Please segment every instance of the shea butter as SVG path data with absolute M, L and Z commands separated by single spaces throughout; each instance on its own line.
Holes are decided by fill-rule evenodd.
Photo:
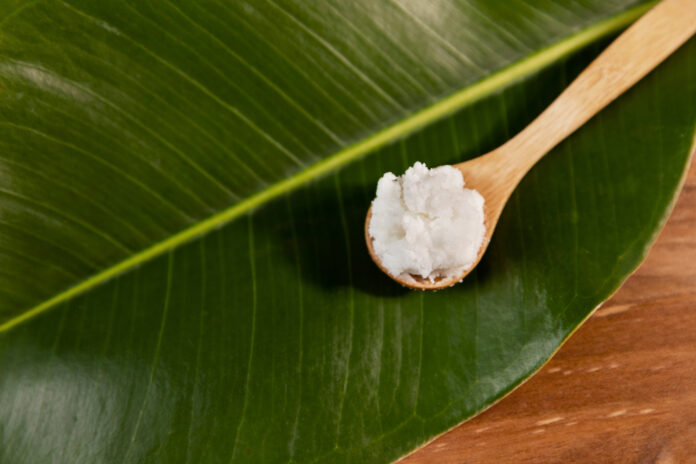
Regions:
M 429 169 L 422 162 L 417 162 L 399 177 L 388 171 L 378 182 L 376 198 L 372 201 L 372 213 L 368 230 L 374 252 L 387 272 L 393 276 L 408 279 L 416 276 L 433 281 L 438 278 L 451 278 L 460 275 L 474 264 L 484 239 L 484 199 L 477 191 L 466 188 L 461 172 L 450 165 Z

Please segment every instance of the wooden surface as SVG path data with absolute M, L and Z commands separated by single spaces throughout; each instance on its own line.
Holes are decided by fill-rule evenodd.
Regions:
M 458 427 L 401 461 L 405 464 L 494 463 L 652 463 L 667 464 L 696 463 L 696 164 L 693 164 L 673 214 L 645 262 L 620 290 L 579 329 L 542 370 L 501 402 L 472 420 Z

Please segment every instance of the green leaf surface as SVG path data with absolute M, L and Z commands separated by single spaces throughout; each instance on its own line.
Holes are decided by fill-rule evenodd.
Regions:
M 225 1 L 6 0 L 0 3 L 0 350 L 0 463 L 92 462 L 389 462 L 488 406 L 532 374 L 642 260 L 674 201 L 692 148 L 696 118 L 696 41 L 692 41 L 543 160 L 512 195 L 484 261 L 461 285 L 436 293 L 411 292 L 395 285 L 370 262 L 363 243 L 362 224 L 378 178 L 386 170 L 400 172 L 418 159 L 433 166 L 467 159 L 495 148 L 533 119 L 607 43 L 600 38 L 620 30 L 647 9 L 630 1 L 508 2 L 474 1 Z

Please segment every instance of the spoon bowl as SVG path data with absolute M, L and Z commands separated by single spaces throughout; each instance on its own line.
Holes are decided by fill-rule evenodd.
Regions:
M 389 273 L 375 252 L 369 231 L 372 209 L 368 210 L 365 222 L 365 237 L 369 254 L 378 267 L 393 279 L 404 286 L 421 290 L 436 290 L 454 285 L 467 276 L 479 263 L 487 248 L 500 216 L 510 196 L 523 177 L 542 157 L 596 114 L 661 63 L 696 32 L 696 0 L 664 0 L 648 12 L 610 44 L 540 115 L 521 132 L 500 147 L 485 155 L 452 166 L 461 172 L 467 188 L 476 190 L 484 197 L 484 217 L 485 235 L 473 264 L 459 275 L 449 278 L 437 278 L 432 281 L 422 276 L 407 275 L 395 276 Z
M 385 268 L 374 250 L 373 241 L 369 233 L 369 226 L 372 215 L 372 207 L 369 208 L 366 217 L 364 231 L 368 251 L 372 259 L 380 269 L 400 284 L 413 289 L 422 290 L 436 290 L 445 288 L 455 285 L 465 278 L 476 266 L 482 258 L 487 248 L 498 220 L 507 200 L 517 183 L 505 182 L 509 177 L 497 176 L 495 168 L 495 159 L 499 150 L 488 154 L 453 166 L 461 172 L 466 183 L 466 188 L 477 190 L 484 198 L 484 222 L 485 232 L 482 244 L 472 265 L 457 276 L 449 277 L 438 277 L 432 280 L 415 274 L 394 276 Z M 496 171 L 500 174 L 500 168 Z

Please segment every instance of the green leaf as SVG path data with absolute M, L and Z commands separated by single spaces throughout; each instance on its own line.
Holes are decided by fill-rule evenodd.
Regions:
M 502 143 L 537 115 L 606 44 L 601 38 L 624 27 L 648 8 L 630 1 L 532 2 L 364 0 L 347 2 L 249 1 L 5 0 L 0 7 L 0 339 L 0 462 L 389 462 L 493 403 L 532 374 L 643 259 L 677 195 L 692 147 L 696 117 L 696 44 L 694 40 L 545 158 L 521 184 L 506 209 L 484 261 L 461 285 L 435 294 L 406 291 L 383 276 L 369 259 L 362 238 L 363 219 L 378 177 L 387 169 L 399 172 L 418 159 L 432 166 L 471 158 Z

